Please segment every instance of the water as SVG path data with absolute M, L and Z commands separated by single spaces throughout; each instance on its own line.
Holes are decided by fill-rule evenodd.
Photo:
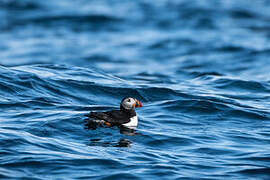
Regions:
M 117 0 L 71 1 L 1 0 L 0 5 L 0 73 L 0 142 L 1 146 L 0 171 L 0 179 L 165 179 L 270 179 L 270 67 L 269 63 L 270 49 L 270 3 L 266 0 L 229 0 L 225 1 L 205 0 L 159 0 L 151 2 L 145 0 L 129 1 Z M 133 96 L 142 101 L 144 107 L 137 110 L 139 125 L 135 132 L 122 133 L 116 128 L 105 128 L 90 130 L 84 126 L 85 114 L 91 111 L 102 111 L 118 108 L 123 96 Z

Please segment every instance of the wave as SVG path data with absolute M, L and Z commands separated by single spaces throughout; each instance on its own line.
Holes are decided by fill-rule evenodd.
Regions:
M 270 91 L 269 64 L 269 1 L 219 1 L 158 1 L 152 2 L 144 0 L 132 1 L 106 0 L 92 1 L 82 0 L 78 1 L 62 0 L 32 1 L 1 0 L 0 5 L 0 40 L 0 134 L 1 153 L 0 166 L 0 179 L 23 179 L 60 179 L 64 177 L 72 179 L 143 179 L 179 179 L 192 178 L 221 179 L 268 178 L 269 156 Z M 91 111 L 103 111 L 118 109 L 122 96 L 134 96 L 142 101 L 143 107 L 136 110 L 139 120 L 138 128 L 133 131 L 125 131 L 116 127 L 91 130 L 85 126 L 85 114 Z
M 229 90 L 236 90 L 239 92 L 240 92 L 244 91 L 252 93 L 253 92 L 264 93 L 268 93 L 270 92 L 270 88 L 267 82 L 260 82 L 243 80 L 233 79 L 221 78 L 214 81 L 215 87 L 217 88 Z

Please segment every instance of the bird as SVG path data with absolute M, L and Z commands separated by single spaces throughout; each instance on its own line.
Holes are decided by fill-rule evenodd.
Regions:
M 131 129 L 135 129 L 137 127 L 138 123 L 138 118 L 134 108 L 137 108 L 142 107 L 142 103 L 138 100 L 136 98 L 130 97 L 124 97 L 121 102 L 120 105 L 120 110 L 114 110 L 103 112 L 89 112 L 91 113 L 84 115 L 92 119 L 86 123 L 87 128 L 95 129 L 99 126 L 111 127 L 114 126 L 122 127 Z

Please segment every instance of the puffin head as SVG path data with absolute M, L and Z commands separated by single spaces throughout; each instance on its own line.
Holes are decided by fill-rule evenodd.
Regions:
M 138 100 L 135 98 L 130 97 L 126 97 L 122 99 L 120 108 L 123 108 L 127 110 L 134 110 L 135 108 L 142 107 L 142 103 Z

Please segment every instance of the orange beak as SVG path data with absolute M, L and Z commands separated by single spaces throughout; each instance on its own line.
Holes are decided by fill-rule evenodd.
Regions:
M 138 100 L 136 100 L 136 105 L 135 106 L 136 108 L 141 107 L 142 107 L 142 103 Z

